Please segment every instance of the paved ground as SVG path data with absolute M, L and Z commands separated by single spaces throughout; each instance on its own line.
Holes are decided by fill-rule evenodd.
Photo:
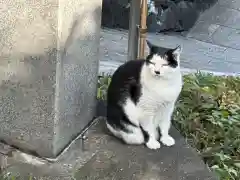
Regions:
M 124 144 L 114 137 L 110 135 L 105 125 L 105 118 L 99 117 L 96 122 L 88 131 L 86 135 L 87 139 L 84 144 L 84 151 L 82 151 L 82 142 L 80 139 L 75 141 L 69 149 L 56 161 L 51 163 L 25 154 L 14 149 L 1 147 L 0 148 L 5 150 L 8 156 L 0 154 L 1 165 L 5 164 L 5 172 L 9 172 L 16 176 L 20 176 L 19 180 L 29 180 L 29 174 L 37 180 L 73 180 L 73 176 L 78 180 L 217 180 L 214 174 L 210 171 L 197 154 L 197 152 L 188 145 L 184 139 L 175 128 L 172 128 L 170 134 L 175 138 L 176 142 L 175 146 L 171 147 L 162 146 L 159 150 L 150 150 L 143 145 L 141 146 L 131 146 Z M 103 102 L 98 104 L 97 116 L 106 115 L 106 104 Z
M 128 146 L 122 143 L 115 138 L 109 135 L 107 137 L 108 132 L 105 127 L 103 120 L 102 118 L 101 121 L 95 128 L 94 136 L 103 137 L 100 144 L 101 148 L 93 157 L 93 158 L 84 165 L 76 174 L 76 179 L 81 180 L 216 180 L 212 173 L 211 174 L 200 158 L 193 149 L 188 146 L 183 138 L 179 134 L 176 129 L 172 129 L 171 135 L 176 139 L 176 145 L 173 147 L 165 147 L 163 146 L 157 151 L 147 149 L 145 146 Z M 90 135 L 90 139 L 94 135 Z
M 239 58 L 240 54 L 240 1 L 236 0 L 218 0 L 220 1 L 211 8 L 203 13 L 191 31 L 183 36 L 179 35 L 148 34 L 148 39 L 154 43 L 166 47 L 174 47 L 180 43 L 183 47 L 183 52 L 181 62 L 181 67 L 185 68 L 228 73 L 240 73 L 240 62 Z M 110 30 L 104 29 L 101 34 L 102 36 L 101 42 L 100 57 L 100 72 L 111 72 L 122 63 L 126 61 L 127 51 L 127 32 L 122 31 Z
M 219 0 L 215 5 L 200 16 L 197 23 L 187 36 L 187 37 L 196 39 L 202 41 L 232 49 L 240 50 L 240 1 L 238 0 Z

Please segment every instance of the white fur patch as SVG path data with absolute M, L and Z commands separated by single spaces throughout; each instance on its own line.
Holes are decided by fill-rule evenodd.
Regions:
M 161 147 L 160 143 L 156 140 L 152 138 L 150 139 L 149 140 L 146 144 L 146 146 L 150 149 L 159 149 Z
M 151 69 L 145 65 L 142 70 L 141 74 L 142 94 L 136 107 L 142 111 L 139 111 L 147 117 L 153 117 L 153 119 L 146 118 L 144 123 L 140 121 L 141 126 L 147 131 L 150 136 L 149 140 L 146 144 L 148 148 L 153 149 L 157 149 L 161 147 L 155 141 L 160 140 L 165 146 L 171 146 L 175 144 L 175 140 L 170 136 L 168 134 L 171 123 L 171 118 L 175 102 L 177 99 L 182 88 L 182 78 L 180 68 L 176 68 L 175 71 L 167 72 L 161 77 L 156 77 L 151 73 Z M 159 127 L 161 130 L 162 137 L 159 139 L 156 139 L 157 135 L 156 129 Z
M 182 88 L 182 78 L 181 73 L 179 68 L 177 72 L 177 69 L 173 74 L 173 72 L 168 75 L 164 74 L 167 76 L 165 77 L 156 77 L 152 75 L 148 67 L 145 65 L 142 70 L 141 77 L 142 91 L 142 95 L 139 102 L 138 106 L 143 106 L 146 108 L 155 108 L 155 112 L 162 110 L 158 108 L 167 103 L 175 102 L 178 97 L 180 92 Z
M 127 126 L 127 129 L 133 132 L 131 133 L 127 133 L 122 131 L 118 131 L 113 128 L 112 126 L 107 123 L 106 122 L 107 126 L 107 127 L 111 133 L 117 137 L 123 140 L 125 143 L 130 144 L 143 144 L 144 142 L 144 137 L 140 128 L 138 128 L 131 126 Z
M 130 98 L 127 98 L 125 104 L 123 106 L 124 111 L 128 118 L 134 125 L 139 126 L 139 118 L 140 112 L 139 110 L 134 103 Z
M 160 139 L 160 140 L 164 145 L 169 146 L 173 146 L 175 144 L 175 140 L 170 136 L 169 135 L 167 136 L 162 136 Z

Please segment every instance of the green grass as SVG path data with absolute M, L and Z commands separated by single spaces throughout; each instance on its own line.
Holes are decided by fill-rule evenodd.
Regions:
M 173 124 L 186 138 L 190 144 L 196 148 L 199 154 L 210 168 L 219 176 L 221 180 L 240 180 L 240 78 L 234 77 L 219 77 L 208 74 L 195 73 L 197 74 L 188 75 L 184 76 L 184 86 L 177 103 L 173 117 Z M 111 80 L 111 76 L 106 76 L 99 78 L 98 99 L 106 99 L 106 91 Z
M 34 178 L 34 177 L 30 175 L 27 177 L 23 177 L 11 175 L 9 174 L 10 175 L 0 176 L 0 180 L 20 180 L 24 178 L 24 180 L 34 180 L 37 178 Z

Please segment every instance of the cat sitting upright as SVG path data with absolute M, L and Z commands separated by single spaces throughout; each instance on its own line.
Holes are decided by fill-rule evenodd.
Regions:
M 160 148 L 160 141 L 167 146 L 171 146 L 175 144 L 175 140 L 169 135 L 169 131 L 171 123 L 171 118 L 176 101 L 182 88 L 182 76 L 180 70 L 180 55 L 182 50 L 180 46 L 173 49 L 168 49 L 156 46 L 147 41 L 150 52 L 146 59 L 142 60 L 135 60 L 129 61 L 119 67 L 114 73 L 108 89 L 107 98 L 107 119 L 106 123 L 108 128 L 112 134 L 121 139 L 128 144 L 141 144 L 145 143 L 148 148 L 152 149 L 156 149 Z

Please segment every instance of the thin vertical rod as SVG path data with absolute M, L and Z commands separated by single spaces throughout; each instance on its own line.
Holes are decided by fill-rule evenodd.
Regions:
M 147 32 L 147 19 L 148 13 L 147 0 L 142 0 L 141 9 L 141 22 L 139 32 L 139 58 L 145 58 L 145 48 Z
M 129 19 L 130 17 L 129 24 L 128 42 L 128 55 L 127 60 L 133 60 L 137 59 L 138 53 L 138 48 L 139 40 L 138 42 L 139 36 L 138 28 L 140 21 L 140 12 L 141 0 L 131 0 L 130 3 L 130 12 Z

